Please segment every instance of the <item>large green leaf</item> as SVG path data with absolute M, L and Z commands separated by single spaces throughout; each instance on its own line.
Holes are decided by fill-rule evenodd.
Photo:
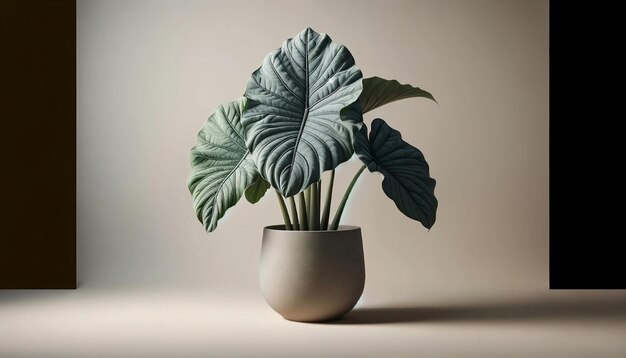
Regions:
M 384 176 L 382 186 L 386 195 L 393 200 L 400 211 L 410 218 L 420 221 L 429 230 L 434 224 L 436 217 L 436 211 L 438 203 L 434 193 L 436 181 L 429 176 L 429 167 L 421 151 L 404 141 L 398 131 L 390 127 L 381 119 L 377 118 L 372 123 L 372 129 L 368 139 L 365 124 L 355 138 L 355 151 L 357 155 L 367 166 L 371 172 L 381 172 Z
M 395 80 L 388 80 L 377 77 L 363 79 L 363 90 L 359 98 L 359 103 L 360 101 L 364 113 L 391 102 L 403 99 L 415 97 L 422 97 L 430 99 L 436 102 L 433 96 L 428 92 L 417 87 L 414 87 L 408 84 L 401 84 Z
M 241 122 L 241 114 L 245 106 L 246 98 L 241 99 L 218 106 L 216 110 L 209 118 L 202 129 L 198 134 L 196 144 L 191 151 L 191 171 L 188 181 L 188 187 L 193 197 L 193 204 L 198 218 L 203 224 L 207 233 L 215 230 L 218 221 L 228 209 L 236 204 L 248 186 L 252 184 L 260 177 L 246 147 Z
M 280 49 L 273 51 L 265 58 L 261 67 L 253 73 L 245 92 L 248 102 L 242 121 L 246 133 L 247 145 L 262 176 L 286 197 L 296 194 L 318 180 L 323 171 L 330 170 L 350 158 L 353 153 L 353 134 L 360 129 L 362 122 L 361 110 L 352 110 L 362 89 L 362 73 L 355 65 L 353 57 L 345 47 L 331 41 L 329 36 L 307 28 L 292 39 L 285 41 Z

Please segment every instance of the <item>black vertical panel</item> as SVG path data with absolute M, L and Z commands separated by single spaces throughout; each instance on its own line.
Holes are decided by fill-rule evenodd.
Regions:
M 623 105 L 624 101 L 623 80 L 625 60 L 620 47 L 623 42 L 622 15 L 618 5 L 582 6 L 566 2 L 550 2 L 550 289 L 626 289 L 626 255 L 624 249 L 624 178 L 622 172 L 624 157 Z
M 0 202 L 0 288 L 76 288 L 76 193 L 75 188 L 76 124 L 76 5 L 74 0 L 0 0 L 0 165 L 1 171 Z

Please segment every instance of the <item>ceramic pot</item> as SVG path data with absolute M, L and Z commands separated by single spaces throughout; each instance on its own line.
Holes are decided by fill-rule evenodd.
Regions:
M 278 313 L 288 320 L 306 322 L 315 322 L 339 319 L 353 308 L 363 292 L 365 281 L 365 272 L 362 240 L 360 227 L 352 226 L 341 226 L 335 231 L 286 231 L 282 225 L 264 227 L 260 264 L 260 288 L 267 303 Z

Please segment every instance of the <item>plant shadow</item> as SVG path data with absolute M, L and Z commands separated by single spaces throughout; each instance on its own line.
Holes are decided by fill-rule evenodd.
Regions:
M 621 296 L 620 298 L 603 299 L 551 300 L 533 300 L 510 302 L 503 301 L 477 304 L 465 304 L 434 306 L 420 305 L 409 305 L 394 307 L 364 307 L 356 308 L 339 320 L 325 322 L 325 324 L 350 325 L 367 324 L 382 324 L 432 322 L 486 322 L 509 321 L 552 321 L 575 320 L 626 320 L 626 300 Z

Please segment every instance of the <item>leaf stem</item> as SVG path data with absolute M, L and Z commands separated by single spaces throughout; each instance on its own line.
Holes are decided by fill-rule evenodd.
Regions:
M 300 221 L 301 227 L 300 225 L 301 230 L 308 230 L 308 225 L 307 208 L 306 203 L 305 196 L 304 192 L 300 192 L 299 195 L 299 209 Z
M 291 196 L 290 198 L 289 196 L 291 215 L 292 221 L 292 225 L 294 230 L 300 230 L 300 227 L 298 218 L 298 214 L 295 201 L 295 196 Z
M 363 171 L 367 167 L 364 164 L 357 172 L 354 176 L 345 193 L 340 203 L 332 223 L 329 230 L 337 230 L 344 209 L 347 201 L 354 186 Z
M 333 168 L 330 175 L 330 180 L 326 194 L 325 203 L 322 216 L 321 223 L 321 230 L 328 230 L 328 227 L 332 196 L 333 187 L 334 183 L 335 171 Z
M 320 222 L 321 216 L 321 211 L 322 207 L 321 206 L 322 186 L 322 178 L 320 178 L 320 179 L 317 183 L 317 211 L 316 213 L 318 225 L 318 230 L 322 229 L 321 228 L 321 220 Z
M 309 222 L 310 230 L 319 230 L 320 227 L 319 214 L 318 187 L 318 183 L 313 183 L 311 186 L 310 196 L 311 200 L 311 212 L 309 216 Z
M 285 229 L 288 230 L 293 230 L 288 212 L 282 195 L 276 190 L 275 190 L 278 200 L 279 204 L 283 217 L 285 225 Z
M 311 185 L 305 189 L 305 194 L 307 213 L 308 230 L 312 230 L 311 229 L 313 225 L 312 220 L 313 213 L 312 212 L 312 202 L 311 197 L 312 185 Z

